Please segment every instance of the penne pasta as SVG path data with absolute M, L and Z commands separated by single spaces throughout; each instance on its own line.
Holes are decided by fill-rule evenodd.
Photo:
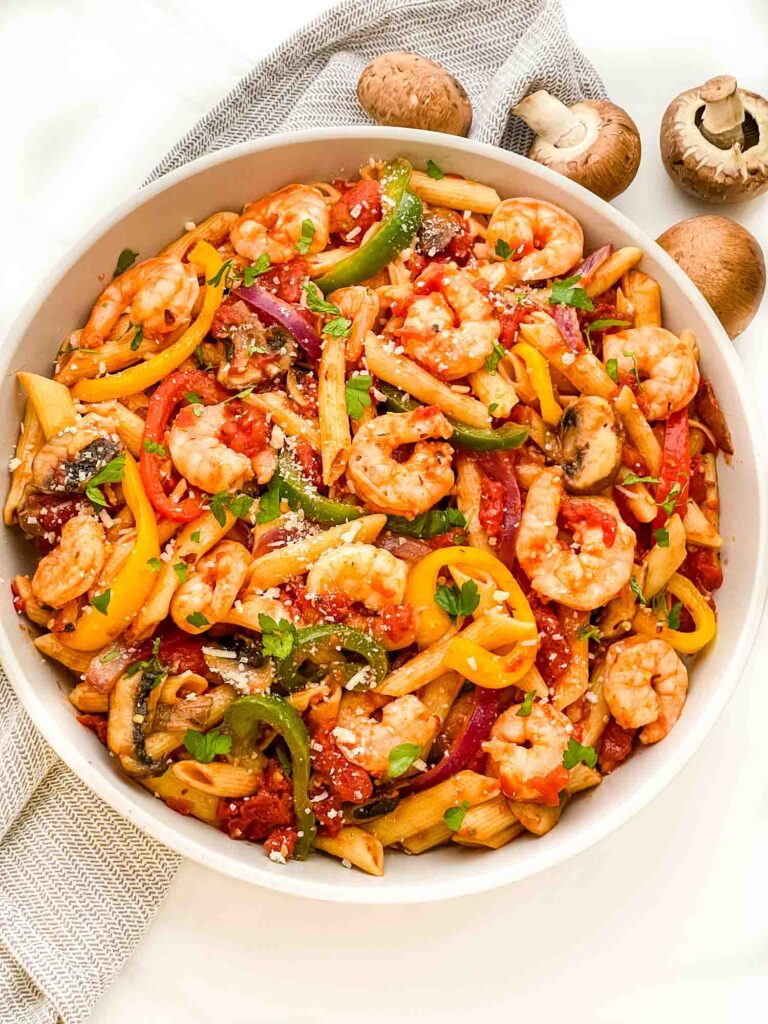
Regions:
M 471 546 L 492 553 L 492 548 L 488 541 L 486 534 L 479 517 L 481 493 L 481 477 L 479 469 L 474 461 L 467 459 L 460 459 L 457 464 L 456 502 L 459 510 L 462 514 L 466 523 L 465 529 Z
M 442 821 L 434 824 L 404 840 L 401 844 L 403 851 L 415 855 L 426 852 L 435 847 L 450 842 L 453 833 Z
M 107 403 L 83 404 L 83 413 L 93 412 L 111 420 L 120 439 L 134 457 L 140 458 L 142 449 L 142 443 L 145 424 L 143 418 L 118 401 L 112 401 Z
M 262 411 L 290 437 L 303 437 L 318 451 L 321 447 L 320 430 L 315 422 L 306 419 L 292 409 L 289 398 L 283 392 L 276 392 L 252 393 L 241 399 L 247 404 Z
M 422 171 L 414 170 L 411 175 L 410 188 L 426 202 L 433 206 L 444 207 L 461 211 L 467 210 L 481 214 L 491 214 L 501 202 L 499 194 L 489 186 L 457 176 L 447 175 L 437 180 Z
M 686 508 L 686 514 L 683 523 L 687 542 L 696 546 L 717 549 L 722 548 L 723 540 L 717 530 L 707 518 L 700 507 L 693 499 L 689 499 Z
M 570 648 L 570 658 L 568 666 L 557 678 L 553 703 L 558 710 L 562 710 L 582 696 L 586 692 L 589 682 L 589 642 L 587 630 L 590 624 L 590 613 L 577 611 L 559 604 L 557 611 L 564 637 Z
M 44 437 L 48 440 L 66 427 L 74 425 L 77 417 L 75 406 L 69 391 L 65 386 L 51 379 L 27 372 L 19 372 L 16 376 L 26 392 L 28 399 L 38 418 Z
M 518 401 L 518 397 L 515 386 L 505 365 L 506 360 L 502 359 L 499 363 L 495 372 L 491 373 L 485 368 L 469 374 L 468 381 L 476 398 L 483 403 L 494 418 L 506 419 Z
M 24 501 L 32 480 L 32 465 L 34 457 L 44 441 L 43 430 L 38 416 L 32 403 L 28 401 L 13 459 L 10 465 L 12 474 L 10 487 L 5 501 L 3 517 L 5 525 L 12 525 L 16 520 L 16 513 Z
M 686 558 L 686 532 L 679 515 L 675 514 L 666 521 L 664 528 L 666 532 L 663 547 L 658 539 L 644 559 L 646 570 L 643 592 L 647 601 L 662 591 L 668 582 Z
M 651 326 L 661 326 L 661 291 L 658 282 L 647 274 L 635 269 L 630 269 L 622 276 L 619 289 L 627 305 L 626 311 L 622 310 L 622 315 L 626 312 L 627 318 L 634 327 Z
M 238 213 L 226 211 L 220 211 L 210 215 L 199 224 L 187 231 L 163 250 L 161 255 L 170 255 L 182 259 L 196 242 L 206 241 L 216 248 L 228 240 L 230 231 L 238 219 Z
M 598 265 L 585 287 L 588 298 L 594 298 L 602 294 L 615 284 L 632 268 L 643 258 L 643 250 L 636 247 L 623 247 L 613 252 L 602 264 Z
M 608 399 L 614 395 L 616 386 L 599 360 L 589 350 L 575 355 L 566 345 L 554 320 L 546 312 L 534 311 L 529 314 L 528 319 L 520 324 L 520 334 L 524 340 L 534 346 L 568 381 L 585 394 L 594 395 Z
M 662 451 L 654 433 L 645 417 L 641 411 L 631 390 L 628 386 L 623 386 L 614 401 L 614 406 L 620 417 L 628 435 L 633 445 L 637 450 L 652 476 L 658 476 L 661 467 Z
M 381 877 L 384 873 L 384 852 L 381 842 L 374 836 L 360 828 L 352 826 L 343 827 L 337 836 L 316 836 L 313 843 L 315 848 L 345 861 L 370 875 Z
M 82 713 L 107 713 L 109 705 L 109 698 L 108 694 L 95 689 L 90 683 L 82 682 L 73 688 L 68 697 L 70 703 Z
M 322 463 L 323 481 L 326 486 L 335 483 L 345 470 L 351 442 L 349 419 L 346 408 L 345 386 L 346 382 L 346 361 L 345 356 L 346 342 L 345 338 L 325 337 L 319 368 L 318 397 L 320 432 L 320 448 Z
M 171 765 L 171 771 L 181 783 L 217 797 L 227 797 L 234 798 L 252 795 L 259 789 L 260 781 L 258 774 L 251 770 L 231 764 L 216 762 L 202 763 L 192 760 L 180 760 Z
M 139 779 L 142 785 L 164 801 L 175 810 L 181 813 L 191 815 L 218 828 L 220 824 L 217 813 L 220 798 L 184 783 L 174 773 L 170 767 L 163 775 Z
M 481 841 L 477 840 L 464 838 L 461 834 L 456 834 L 452 837 L 454 843 L 475 848 L 482 847 L 490 849 L 499 849 L 526 832 L 523 826 L 515 819 L 514 823 L 488 836 Z
M 37 637 L 33 641 L 35 646 L 42 654 L 59 662 L 72 671 L 79 675 L 86 672 L 93 658 L 99 656 L 99 652 L 81 652 L 73 650 L 64 644 L 51 632 Z

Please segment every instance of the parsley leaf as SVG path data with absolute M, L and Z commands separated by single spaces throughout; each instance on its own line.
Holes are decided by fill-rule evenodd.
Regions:
M 454 527 L 462 528 L 467 525 L 464 517 L 458 509 L 450 508 L 446 509 L 433 509 L 418 515 L 412 520 L 397 516 L 387 516 L 387 529 L 396 534 L 418 537 L 424 539 L 430 539 L 445 533 Z
M 681 490 L 679 483 L 675 482 L 670 489 L 666 497 L 663 501 L 657 503 L 666 513 L 668 515 L 672 515 L 676 506 L 677 502 L 676 500 Z
M 162 567 L 162 561 L 158 558 L 154 557 L 149 559 L 146 563 L 147 567 L 153 572 L 158 572 Z
M 125 454 L 120 454 L 108 462 L 103 469 L 91 477 L 85 490 L 87 498 L 96 506 L 107 507 L 107 502 L 99 488 L 100 484 L 120 482 L 123 477 L 126 459 Z
M 217 755 L 230 753 L 232 742 L 231 736 L 222 734 L 217 728 L 206 733 L 202 733 L 192 730 L 187 731 L 184 738 L 184 746 L 196 761 L 200 763 L 210 763 Z
M 201 540 L 201 534 L 199 530 L 192 533 L 190 539 L 192 543 L 199 544 Z
M 113 661 L 117 658 L 121 656 L 121 649 L 115 648 L 100 658 L 99 661 L 101 664 L 105 664 L 109 663 Z
M 682 602 L 675 602 L 670 609 L 667 615 L 667 624 L 670 629 L 678 630 L 680 626 L 680 615 L 682 608 Z
M 150 678 L 151 685 L 152 689 L 165 679 L 168 673 L 159 659 L 159 651 L 161 642 L 160 638 L 156 638 L 153 642 L 151 657 L 146 660 L 142 660 L 132 663 L 126 670 L 125 675 L 132 676 L 139 672 Z
M 365 409 L 371 405 L 371 398 L 369 392 L 372 385 L 372 377 L 368 374 L 358 374 L 350 378 L 345 385 L 345 394 L 346 408 L 348 415 L 354 419 L 360 419 Z
M 579 309 L 590 311 L 594 309 L 594 305 L 583 288 L 577 286 L 581 277 L 580 273 L 574 276 L 553 282 L 550 298 L 550 305 L 560 305 L 569 306 Z
M 449 830 L 453 832 L 458 832 L 462 826 L 466 813 L 470 807 L 470 802 L 465 800 L 459 805 L 450 807 L 444 812 L 443 819 L 444 823 Z
M 241 493 L 230 496 L 229 504 L 229 508 L 232 514 L 238 518 L 244 519 L 248 517 L 254 500 L 248 494 Z
M 585 624 L 580 626 L 577 632 L 577 640 L 591 639 L 596 641 L 600 640 L 602 635 L 598 627 L 592 624 Z
M 131 325 L 135 327 L 135 332 L 130 344 L 131 351 L 137 351 L 143 340 L 143 330 L 142 325 Z
M 113 279 L 124 273 L 127 269 L 133 265 L 139 253 L 128 248 L 124 248 L 120 253 L 117 260 L 113 274 Z
M 290 620 L 282 619 L 278 621 L 267 615 L 260 613 L 258 619 L 262 634 L 262 652 L 267 656 L 283 659 L 287 657 L 293 649 L 296 639 L 296 627 Z
M 429 177 L 435 180 L 441 180 L 445 175 L 441 168 L 433 161 L 429 159 L 426 166 L 426 171 Z
M 349 336 L 352 326 L 352 321 L 342 316 L 338 316 L 326 323 L 321 332 L 324 336 L 335 338 L 345 338 Z
M 622 485 L 630 486 L 636 484 L 659 484 L 659 478 L 651 476 L 640 476 L 630 472 L 621 481 Z
M 195 628 L 201 628 L 210 624 L 205 615 L 198 611 L 195 611 L 186 617 L 186 621 Z
M 630 351 L 623 351 L 622 354 L 625 358 L 630 358 L 633 363 L 633 370 L 632 372 L 635 378 L 638 387 L 642 388 L 636 356 L 634 352 Z
M 408 771 L 415 761 L 419 759 L 421 755 L 421 748 L 418 744 L 408 743 L 404 743 L 396 746 L 389 751 L 388 760 L 387 778 L 396 778 L 401 776 Z
M 303 219 L 301 227 L 301 231 L 299 239 L 296 244 L 295 248 L 298 253 L 302 255 L 307 254 L 311 246 L 315 233 L 315 227 L 313 223 L 310 219 Z
M 668 548 L 670 543 L 668 530 L 663 527 L 653 530 L 653 536 L 655 541 L 659 548 Z
M 202 404 L 202 398 L 197 392 L 191 391 L 190 392 L 184 393 L 183 397 L 189 404 L 193 405 L 197 405 Z
M 531 713 L 534 699 L 536 695 L 536 690 L 534 689 L 526 692 L 524 700 L 516 713 L 516 717 L 528 717 Z
M 215 287 L 221 284 L 223 277 L 228 274 L 231 269 L 234 261 L 230 259 L 223 263 L 216 273 L 212 278 L 208 279 L 207 284 Z
M 111 589 L 108 588 L 101 593 L 96 595 L 91 598 L 91 603 L 94 608 L 103 615 L 107 615 L 109 605 L 111 598 Z
M 256 524 L 262 524 L 270 522 L 279 517 L 281 513 L 281 507 L 280 483 L 278 476 L 273 476 L 266 490 L 260 494 L 258 509 L 255 519 Z
M 469 616 L 478 607 L 480 598 L 477 583 L 473 580 L 467 580 L 462 583 L 460 590 L 455 584 L 449 586 L 441 585 L 437 588 L 434 599 L 435 603 L 448 614 L 454 624 L 459 616 Z
M 188 573 L 188 567 L 186 563 L 181 561 L 173 565 L 173 569 L 180 582 L 182 583 L 186 582 Z
M 199 368 L 204 370 L 208 368 L 210 365 L 204 355 L 202 344 L 198 344 L 193 352 Z
M 247 518 L 254 500 L 248 495 L 241 493 L 230 493 L 226 491 L 220 491 L 210 497 L 209 504 L 209 510 L 221 527 L 226 526 L 226 511 L 239 518 Z
M 147 453 L 157 455 L 163 458 L 167 456 L 167 451 L 165 447 L 151 439 L 148 439 L 143 441 L 143 450 Z
M 271 261 L 268 254 L 265 252 L 259 256 L 255 262 L 243 270 L 243 283 L 247 288 L 254 284 L 256 278 L 267 271 L 271 265 Z
M 488 373 L 494 375 L 496 374 L 498 365 L 500 361 L 506 354 L 506 349 L 498 342 L 494 340 L 492 352 L 485 360 L 485 368 Z
M 594 330 L 603 330 L 609 327 L 626 327 L 630 326 L 628 321 L 606 318 L 607 319 L 598 318 L 586 327 L 585 332 L 586 339 L 589 350 L 592 351 L 592 345 L 591 332 Z
M 647 605 L 647 600 L 644 595 L 639 583 L 635 577 L 630 577 L 629 584 L 630 589 L 637 599 L 642 605 Z
M 495 403 L 491 403 L 488 407 L 488 411 L 489 415 L 493 415 L 493 414 L 496 410 L 498 407 L 498 403 L 493 402 Z
M 570 770 L 580 763 L 584 763 L 589 767 L 594 768 L 597 761 L 597 754 L 593 746 L 584 746 L 572 737 L 569 738 L 567 747 L 563 754 L 562 764 L 566 769 Z
M 618 362 L 616 358 L 606 360 L 605 368 L 608 375 L 614 383 L 618 384 Z
M 341 317 L 341 312 L 338 306 L 325 300 L 317 285 L 314 282 L 310 281 L 304 284 L 303 289 L 307 299 L 307 306 L 311 312 L 319 314 L 326 314 L 335 317 Z
M 495 254 L 504 260 L 509 259 L 512 254 L 512 248 L 504 239 L 498 238 L 495 247 Z

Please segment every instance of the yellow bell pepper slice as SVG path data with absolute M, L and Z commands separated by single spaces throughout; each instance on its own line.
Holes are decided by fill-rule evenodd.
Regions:
M 512 651 L 504 655 L 493 654 L 475 642 L 458 636 L 451 639 L 443 660 L 443 665 L 458 672 L 466 679 L 484 688 L 497 689 L 516 684 L 531 669 L 538 646 L 538 634 L 535 624 L 510 619 L 510 641 L 514 642 L 516 632 L 519 642 Z
M 190 357 L 209 332 L 215 313 L 221 303 L 226 282 L 226 274 L 221 274 L 218 285 L 208 283 L 222 270 L 223 262 L 215 249 L 208 242 L 200 241 L 189 251 L 189 261 L 203 268 L 207 284 L 201 309 L 196 319 L 178 340 L 159 354 L 126 370 L 98 379 L 85 379 L 78 382 L 72 390 L 73 398 L 87 402 L 100 402 L 124 397 L 141 392 L 163 379 Z
M 640 609 L 634 617 L 632 625 L 636 633 L 663 639 L 678 652 L 685 654 L 697 653 L 715 638 L 717 630 L 715 614 L 702 595 L 691 581 L 677 573 L 672 576 L 667 585 L 667 591 L 680 601 L 693 617 L 695 626 L 694 631 L 684 632 L 664 626 L 647 608 Z
M 520 342 L 513 346 L 512 351 L 524 361 L 528 372 L 531 384 L 540 404 L 541 415 L 547 424 L 554 426 L 558 424 L 562 416 L 562 409 L 555 398 L 552 382 L 547 361 L 530 343 Z
M 137 464 L 127 452 L 122 486 L 126 502 L 134 517 L 136 528 L 136 542 L 126 561 L 109 588 L 109 596 L 105 615 L 92 605 L 84 608 L 73 632 L 57 634 L 58 639 L 67 646 L 78 651 L 96 651 L 108 645 L 122 633 L 144 604 L 157 579 L 157 574 L 147 565 L 150 559 L 157 559 L 160 553 L 157 524 L 154 511 L 143 489 Z

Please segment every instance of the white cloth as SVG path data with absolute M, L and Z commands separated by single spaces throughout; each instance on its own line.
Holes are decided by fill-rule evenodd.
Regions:
M 180 858 L 136 830 L 86 789 L 44 742 L 21 707 L 4 675 L 0 672 L 0 1020 L 5 1024 L 83 1024 L 139 939 L 171 883 Z M 436 59 L 452 71 L 469 92 L 474 107 L 472 138 L 524 152 L 529 136 L 522 123 L 508 116 L 508 108 L 533 88 L 545 87 L 566 102 L 605 95 L 600 78 L 569 38 L 559 0 L 346 0 L 292 37 L 261 63 L 177 145 L 151 174 L 151 179 L 208 151 L 281 130 L 367 122 L 355 98 L 355 82 L 366 62 L 389 49 L 411 50 Z

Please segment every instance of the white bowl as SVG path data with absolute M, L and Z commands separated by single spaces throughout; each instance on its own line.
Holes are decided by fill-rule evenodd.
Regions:
M 419 857 L 389 854 L 384 879 L 344 870 L 336 860 L 317 854 L 304 863 L 272 864 L 258 845 L 232 841 L 208 825 L 180 816 L 116 771 L 96 737 L 77 723 L 67 699 L 64 670 L 39 656 L 13 613 L 7 580 L 30 567 L 30 547 L 12 530 L 3 530 L 0 545 L 0 577 L 4 579 L 0 655 L 20 700 L 55 751 L 96 794 L 137 826 L 185 856 L 230 875 L 269 888 L 314 898 L 357 903 L 417 903 L 487 890 L 524 878 L 575 855 L 611 832 L 651 801 L 670 781 L 700 745 L 724 707 L 742 671 L 755 636 L 766 588 L 766 454 L 755 411 L 747 407 L 744 371 L 716 317 L 688 278 L 652 240 L 610 205 L 538 164 L 489 146 L 431 133 L 379 128 L 341 128 L 276 136 L 231 148 L 199 160 L 151 185 L 93 228 L 55 274 L 49 275 L 5 342 L 0 415 L 3 451 L 13 451 L 23 401 L 12 374 L 21 369 L 47 374 L 62 337 L 84 320 L 122 248 L 130 247 L 149 257 L 182 232 L 185 221 L 199 221 L 214 210 L 239 210 L 246 201 L 293 180 L 326 180 L 355 170 L 371 156 L 385 158 L 403 155 L 422 167 L 430 157 L 443 168 L 493 185 L 502 196 L 529 195 L 557 202 L 576 216 L 586 230 L 586 252 L 604 243 L 641 246 L 646 252 L 643 265 L 662 285 L 665 325 L 676 332 L 689 328 L 697 335 L 704 372 L 712 379 L 732 432 L 736 453 L 730 465 L 720 464 L 726 583 L 718 593 L 719 629 L 716 643 L 695 665 L 685 710 L 677 726 L 661 744 L 640 751 L 595 790 L 572 801 L 559 827 L 541 839 L 522 838 L 494 853 L 447 848 Z

